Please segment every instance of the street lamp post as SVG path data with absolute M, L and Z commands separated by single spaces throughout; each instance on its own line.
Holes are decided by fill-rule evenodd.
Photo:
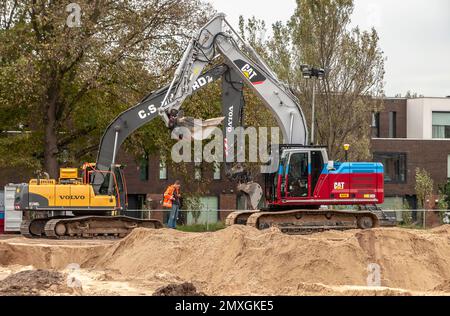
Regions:
M 348 162 L 348 152 L 350 148 L 350 144 L 344 144 L 345 157 L 345 161 Z
M 323 79 L 325 75 L 325 70 L 321 68 L 317 68 L 306 65 L 301 66 L 303 77 L 307 79 L 313 79 L 312 96 L 312 111 L 311 132 L 311 145 L 314 145 L 315 137 L 315 105 L 316 83 L 316 79 Z
M 312 112 L 311 131 L 311 146 L 314 146 L 315 137 L 315 99 L 316 83 L 314 78 L 313 82 L 312 95 Z

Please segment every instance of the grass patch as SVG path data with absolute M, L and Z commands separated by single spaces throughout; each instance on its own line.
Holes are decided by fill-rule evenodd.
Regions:
M 397 225 L 397 227 L 407 229 L 421 230 L 421 229 L 423 230 L 424 229 L 422 224 L 417 223 L 415 224 L 409 224 L 401 223 Z
M 185 232 L 213 232 L 221 230 L 225 228 L 226 227 L 224 223 L 222 222 L 219 222 L 215 223 L 211 223 L 207 225 L 205 224 L 199 224 L 189 225 L 177 226 L 177 230 L 179 230 Z

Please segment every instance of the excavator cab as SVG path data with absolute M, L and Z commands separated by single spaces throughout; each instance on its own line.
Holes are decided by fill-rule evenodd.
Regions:
M 282 178 L 283 187 L 285 190 L 280 193 L 288 199 L 293 198 L 303 199 L 313 198 L 315 189 L 324 165 L 324 160 L 322 151 L 318 149 L 310 148 L 305 149 L 295 150 L 289 152 L 285 161 L 284 175 Z
M 334 162 L 328 160 L 326 148 L 322 147 L 308 147 L 296 145 L 281 145 L 279 155 L 280 159 L 278 171 L 266 175 L 266 199 L 271 209 L 278 209 L 285 210 L 296 209 L 300 207 L 313 209 L 318 208 L 322 205 L 371 205 L 383 203 L 384 199 L 383 167 L 380 163 L 362 162 Z
M 326 149 L 322 147 L 308 147 L 297 145 L 281 145 L 279 153 L 280 157 L 279 169 L 276 172 L 265 175 L 266 199 L 270 208 L 279 208 L 284 209 L 290 207 L 285 203 L 303 201 L 307 204 L 314 199 L 316 188 L 325 165 L 328 163 L 328 159 Z M 317 203 L 310 206 L 318 207 Z
M 111 176 L 112 176 L 113 186 L 113 190 L 110 194 L 116 198 L 116 203 L 117 209 L 127 209 L 128 204 L 127 195 L 127 189 L 126 184 L 125 177 L 123 173 L 123 166 L 117 165 L 114 169 L 114 174 L 110 171 L 101 171 L 96 169 L 96 165 L 92 163 L 85 163 L 82 168 L 82 173 L 83 183 L 86 184 L 92 185 L 95 194 L 104 196 L 109 195 L 108 190 Z

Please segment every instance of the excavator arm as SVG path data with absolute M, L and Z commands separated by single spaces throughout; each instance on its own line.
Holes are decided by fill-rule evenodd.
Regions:
M 208 22 L 190 42 L 184 53 L 170 85 L 149 95 L 142 102 L 118 116 L 108 127 L 101 141 L 97 161 L 97 169 L 103 171 L 114 170 L 117 154 L 121 145 L 129 135 L 158 116 L 162 118 L 168 128 L 173 129 L 183 120 L 180 109 L 186 98 L 206 84 L 222 77 L 223 81 L 223 108 L 224 116 L 233 122 L 229 126 L 236 127 L 242 124 L 240 117 L 243 105 L 242 87 L 244 83 L 259 97 L 274 116 L 281 130 L 285 143 L 306 145 L 308 137 L 307 127 L 304 116 L 296 98 L 280 81 L 260 57 L 239 35 L 226 20 L 224 14 L 218 14 Z M 251 205 L 254 209 L 262 195 L 262 190 L 257 183 L 240 183 L 241 189 L 250 196 Z M 225 63 L 204 73 L 206 67 L 216 61 L 219 57 L 223 57 Z M 225 154 L 234 146 L 234 135 L 233 138 L 226 137 Z M 94 183 L 94 188 L 98 188 L 103 180 L 99 178 Z M 112 192 L 113 184 L 111 176 L 108 191 Z M 219 124 L 223 118 L 215 121 Z M 229 156 L 226 161 L 231 161 Z
M 120 147 L 127 138 L 135 131 L 141 127 L 149 123 L 154 119 L 159 117 L 159 109 L 161 106 L 164 98 L 169 89 L 169 86 L 151 93 L 138 104 L 122 113 L 108 126 L 100 142 L 99 150 L 97 158 L 97 170 L 107 171 L 114 165 L 116 156 Z M 225 65 L 219 65 L 204 73 L 195 80 L 191 94 L 198 91 L 206 85 L 219 79 L 229 68 Z
M 285 143 L 293 144 L 293 143 L 306 145 L 308 137 L 306 121 L 297 99 L 281 82 L 260 57 L 239 35 L 227 22 L 224 14 L 218 14 L 202 28 L 196 38 L 192 39 L 181 61 L 170 86 L 164 98 L 163 103 L 159 111 L 166 124 L 170 124 L 168 114 L 173 109 L 178 110 L 186 97 L 192 93 L 193 86 L 204 67 L 220 56 L 224 58 L 227 66 L 241 77 L 243 81 L 262 101 L 275 117 L 282 132 Z
M 96 193 L 99 193 L 100 188 L 105 180 L 104 172 L 109 171 L 114 172 L 116 164 L 116 158 L 119 150 L 124 141 L 135 131 L 160 116 L 159 109 L 162 105 L 165 96 L 169 90 L 169 86 L 167 86 L 150 94 L 144 98 L 141 102 L 122 113 L 108 126 L 100 142 L 96 165 L 96 169 L 102 172 L 96 173 L 95 174 L 92 184 Z M 192 86 L 190 94 L 197 92 L 207 85 L 221 78 L 229 70 L 227 65 L 221 64 L 209 70 L 198 76 Z M 108 194 L 112 196 L 113 188 L 113 178 L 110 176 L 108 186 Z M 169 124 L 174 124 L 171 118 Z M 172 128 L 176 127 L 167 125 Z
M 193 38 L 182 59 L 160 109 L 160 114 L 168 126 L 170 121 L 169 114 L 173 109 L 178 110 L 186 96 L 190 94 L 198 73 L 210 62 L 221 56 L 231 71 L 228 79 L 223 88 L 223 113 L 226 121 L 224 125 L 225 137 L 225 152 L 227 175 L 233 178 L 233 174 L 245 174 L 238 164 L 230 168 L 230 162 L 234 156 L 234 134 L 230 135 L 227 131 L 227 127 L 236 127 L 241 125 L 242 121 L 239 117 L 243 108 L 242 85 L 245 84 L 262 100 L 264 104 L 274 116 L 282 132 L 284 143 L 289 144 L 307 145 L 308 131 L 304 115 L 297 99 L 286 86 L 282 83 L 250 45 L 245 42 L 226 20 L 224 14 L 218 14 L 201 29 L 197 38 Z M 250 208 L 256 209 L 262 196 L 262 189 L 259 184 L 245 177 L 238 179 L 238 190 L 246 194 Z M 278 163 L 278 147 L 274 145 L 271 159 Z M 267 168 L 267 172 L 272 172 L 272 168 Z

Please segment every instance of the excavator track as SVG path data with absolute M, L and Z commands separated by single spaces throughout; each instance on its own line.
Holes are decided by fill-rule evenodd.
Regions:
M 252 227 L 262 230 L 272 227 L 278 227 L 283 233 L 291 235 L 304 235 L 331 230 L 368 229 L 378 227 L 379 223 L 378 217 L 374 213 L 367 211 L 344 211 L 322 210 L 292 210 L 288 211 L 267 212 L 257 211 L 244 213 L 251 213 L 248 218 L 245 224 Z M 237 224 L 239 222 L 233 220 L 237 216 L 232 213 L 233 217 L 227 218 L 227 226 Z
M 27 238 L 32 238 L 34 237 L 32 233 L 30 231 L 30 226 L 32 221 L 30 220 L 24 220 L 21 222 L 20 231 L 21 235 Z
M 378 219 L 376 215 L 370 212 L 350 211 L 314 210 L 291 210 L 293 211 L 273 212 L 259 212 L 252 215 L 248 218 L 247 225 L 261 230 L 273 227 L 277 227 L 284 233 L 292 235 L 304 235 L 331 230 L 367 229 L 378 227 Z
M 246 225 L 249 217 L 256 212 L 260 212 L 258 211 L 241 211 L 239 212 L 233 212 L 228 215 L 225 222 L 226 226 L 239 225 Z
M 58 216 L 56 217 L 50 217 L 38 218 L 30 220 L 23 220 L 20 227 L 20 232 L 24 237 L 29 238 L 40 238 L 45 237 L 45 226 L 48 221 L 54 219 L 58 219 L 69 218 L 66 216 Z
M 85 216 L 83 217 L 77 217 L 61 219 L 52 219 L 47 222 L 45 226 L 45 234 L 47 238 L 56 239 L 111 239 L 122 238 L 128 235 L 134 228 L 142 228 L 159 229 L 164 227 L 159 220 L 149 219 L 151 220 L 144 220 L 132 218 L 124 216 Z

